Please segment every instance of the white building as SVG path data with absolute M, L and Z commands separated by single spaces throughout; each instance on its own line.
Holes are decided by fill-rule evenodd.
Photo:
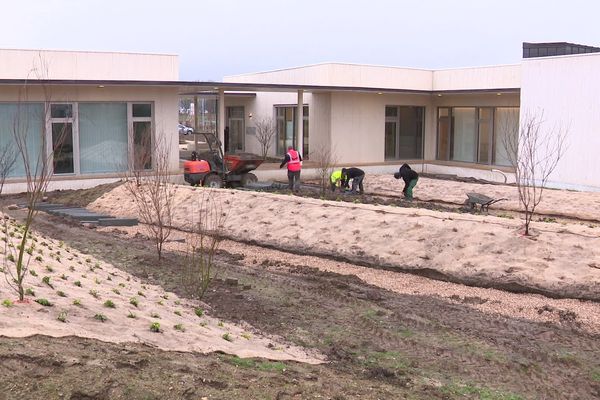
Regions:
M 27 115 L 26 125 L 34 138 L 43 132 L 50 144 L 55 127 L 68 127 L 69 135 L 54 163 L 54 187 L 81 187 L 116 178 L 122 169 L 130 166 L 144 137 L 165 138 L 172 148 L 172 169 L 180 168 L 176 128 L 180 98 L 217 98 L 217 131 L 223 141 L 225 126 L 229 128 L 229 146 L 232 151 L 258 152 L 259 146 L 254 133 L 254 121 L 261 117 L 272 117 L 277 121 L 278 133 L 271 150 L 273 156 L 282 155 L 287 145 L 294 144 L 310 159 L 311 150 L 331 145 L 343 165 L 371 165 L 381 171 L 392 171 L 405 161 L 418 166 L 427 172 L 447 173 L 491 179 L 502 179 L 492 169 L 502 171 L 510 176 L 512 170 L 502 143 L 505 134 L 518 125 L 519 115 L 542 112 L 548 126 L 562 125 L 569 127 L 568 150 L 551 179 L 551 186 L 600 191 L 600 164 L 594 161 L 600 138 L 596 131 L 600 129 L 600 80 L 596 75 L 600 68 L 600 53 L 557 55 L 598 49 L 560 43 L 524 46 L 524 60 L 515 65 L 436 70 L 330 63 L 225 77 L 223 82 L 188 82 L 179 80 L 177 55 L 13 50 L 0 50 L 0 146 L 13 140 L 14 121 Z M 12 173 L 11 182 L 22 182 L 23 168 L 22 163 Z M 32 150 L 40 144 L 32 140 Z M 43 151 L 52 154 L 50 145 Z

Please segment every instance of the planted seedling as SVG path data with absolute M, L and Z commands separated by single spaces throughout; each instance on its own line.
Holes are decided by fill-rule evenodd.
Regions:
M 43 258 L 42 257 L 38 255 L 39 256 L 36 256 L 35 260 L 39 262 L 42 262 L 43 260 Z
M 116 308 L 116 307 L 113 301 L 111 300 L 106 300 L 104 303 L 104 307 L 111 308 Z
M 66 323 L 67 321 L 67 313 L 63 311 L 58 314 L 57 320 L 59 320 L 61 322 Z
M 160 315 L 157 313 L 152 313 L 150 316 L 153 318 L 159 318 L 160 320 Z
M 74 301 L 73 299 L 73 305 L 77 306 L 81 306 L 82 303 L 81 302 L 79 299 L 75 299 Z
M 7 257 L 8 261 L 14 262 L 15 260 L 14 256 L 12 254 L 8 254 Z
M 137 308 L 139 303 L 137 298 L 131 298 L 130 300 L 130 304 L 131 304 Z
M 157 302 L 158 305 L 163 306 L 164 304 L 162 300 L 161 300 Z
M 136 293 L 140 296 L 145 297 L 144 293 L 141 291 L 139 291 Z
M 99 297 L 99 295 L 97 291 L 92 289 L 92 290 L 89 291 L 89 294 L 93 296 L 94 298 L 98 299 Z
M 204 310 L 201 308 L 195 308 L 195 313 L 198 317 L 202 317 L 204 314 Z
M 62 274 L 61 277 L 61 279 L 66 281 L 67 279 L 68 281 L 68 276 L 67 276 L 64 274 Z
M 50 265 L 46 265 L 45 267 L 46 271 L 51 273 L 52 272 L 54 271 L 52 267 Z
M 113 288 L 112 291 L 113 292 L 118 295 L 120 295 L 120 291 L 116 288 Z
M 13 306 L 13 302 L 11 301 L 12 300 L 6 299 L 2 301 L 2 304 L 3 306 L 9 308 L 7 307 L 11 307 Z
M 240 335 L 240 336 L 246 339 L 246 340 L 250 340 L 251 338 L 251 334 L 246 332 L 245 332 Z
M 100 279 L 96 277 L 94 280 L 96 284 L 100 284 L 102 282 L 99 280 Z
M 35 270 L 31 270 L 29 271 L 32 276 L 37 277 L 38 275 Z
M 227 341 L 232 342 L 233 340 L 233 339 L 230 335 L 229 333 L 226 333 L 222 335 L 222 338 Z
M 150 326 L 150 331 L 157 333 L 160 333 L 160 323 L 158 322 L 153 322 Z
M 183 325 L 181 324 L 176 324 L 175 326 L 174 324 L 174 329 L 181 332 L 185 332 L 185 329 Z
M 95 314 L 94 319 L 95 319 L 101 322 L 104 322 L 109 319 L 104 315 L 102 314 Z
M 37 299 L 34 301 L 43 306 L 49 307 L 53 305 L 52 304 L 51 302 L 44 298 L 39 298 L 41 299 Z
M 168 300 L 169 296 L 166 294 L 165 293 L 162 297 L 163 299 Z
M 179 310 L 175 310 L 177 311 L 174 311 L 174 315 L 175 314 L 179 316 L 182 316 L 181 312 Z
M 57 295 L 60 297 L 67 297 L 67 296 L 64 292 L 59 290 L 58 292 L 57 290 Z
M 119 287 L 125 288 L 127 286 L 123 283 L 119 283 Z
M 176 305 L 180 305 L 182 303 L 178 300 L 177 300 L 173 303 Z
M 129 318 L 135 319 L 137 318 L 136 314 L 130 311 L 128 315 L 126 316 Z
M 107 277 L 107 281 L 112 281 L 112 279 L 110 275 L 108 276 Z
M 35 293 L 33 289 L 29 288 L 27 288 L 25 292 L 25 294 L 31 296 L 35 297 Z
M 71 265 L 69 268 L 69 271 L 74 272 L 75 271 L 75 267 Z
M 74 284 L 75 286 L 82 287 L 82 285 L 80 281 L 75 281 Z
M 224 325 L 222 321 L 219 321 L 217 325 L 220 327 L 224 327 Z
M 53 285 L 50 282 L 50 278 L 49 276 L 45 276 L 42 278 L 42 282 L 48 286 L 53 289 Z

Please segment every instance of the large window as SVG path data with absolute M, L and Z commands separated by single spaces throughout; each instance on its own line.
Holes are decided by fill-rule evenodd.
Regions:
M 424 107 L 407 106 L 386 106 L 385 111 L 385 149 L 384 151 L 385 159 L 422 159 L 422 149 L 424 118 Z
M 37 166 L 41 168 L 43 160 L 41 156 L 42 136 L 44 120 L 44 103 L 0 103 L 0 151 L 6 151 L 11 153 L 15 156 L 15 161 L 12 169 L 9 174 L 9 177 L 22 177 L 26 175 L 25 165 L 18 148 L 15 136 L 20 138 L 19 142 L 24 145 L 28 160 L 31 173 L 35 175 Z
M 438 111 L 438 136 L 437 159 L 509 166 L 508 156 L 504 144 L 504 136 L 517 132 L 519 109 L 515 107 L 494 108 L 490 107 L 440 107 Z
M 122 171 L 127 169 L 128 165 L 127 103 L 80 103 L 79 108 L 79 130 L 80 164 L 81 173 L 102 173 Z
M 276 106 L 277 138 L 277 150 L 278 154 L 285 154 L 289 145 L 295 147 L 297 139 L 296 128 L 296 106 Z M 302 155 L 304 158 L 308 158 L 309 129 L 309 106 L 303 106 L 303 148 Z
M 236 106 L 234 107 L 227 107 L 226 110 L 228 134 L 225 140 L 225 151 L 233 153 L 244 151 L 245 143 L 245 112 L 243 106 Z

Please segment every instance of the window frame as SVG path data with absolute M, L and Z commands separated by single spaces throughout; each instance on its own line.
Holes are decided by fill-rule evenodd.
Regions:
M 79 123 L 78 102 L 60 102 L 45 102 L 45 113 L 47 117 L 45 122 L 46 134 L 46 145 L 45 154 L 48 161 L 52 168 L 52 176 L 73 176 L 80 175 L 79 142 Z M 71 123 L 71 130 L 73 146 L 73 172 L 63 173 L 55 173 L 54 168 L 54 155 L 52 125 L 55 123 Z M 71 105 L 72 112 L 70 117 L 52 117 L 52 105 Z
M 155 143 L 155 124 L 154 120 L 155 116 L 155 109 L 154 102 L 150 101 L 129 101 L 127 104 L 127 115 L 128 119 L 127 123 L 128 137 L 128 169 L 131 171 L 135 170 L 134 143 L 134 122 L 150 122 L 150 132 L 151 138 L 150 143 L 151 149 L 154 149 Z M 147 104 L 151 106 L 151 117 L 133 117 L 133 104 Z M 150 171 L 154 170 L 155 164 L 154 154 L 151 158 L 150 168 L 146 169 L 142 169 L 142 171 Z

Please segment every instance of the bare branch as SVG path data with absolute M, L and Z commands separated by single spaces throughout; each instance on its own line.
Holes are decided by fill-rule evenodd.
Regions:
M 272 145 L 277 131 L 276 127 L 276 123 L 272 117 L 259 117 L 255 119 L 256 134 L 256 138 L 259 143 L 261 147 L 261 154 L 263 159 L 266 159 L 268 152 Z

